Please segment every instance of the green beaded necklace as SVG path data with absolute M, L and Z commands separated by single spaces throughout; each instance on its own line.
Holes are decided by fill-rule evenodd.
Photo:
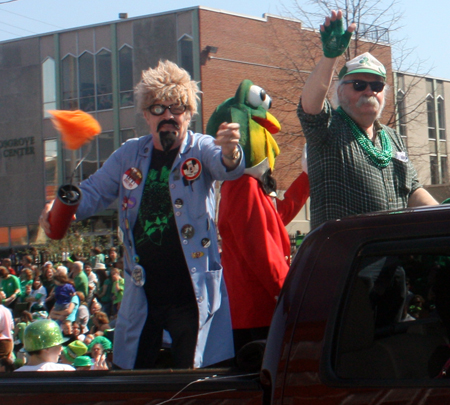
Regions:
M 389 164 L 392 158 L 392 148 L 391 141 L 383 128 L 378 132 L 380 139 L 382 150 L 377 149 L 369 139 L 366 133 L 360 129 L 356 123 L 351 118 L 341 107 L 338 107 L 337 111 L 341 116 L 349 125 L 355 138 L 364 151 L 365 151 L 373 163 L 379 168 L 384 168 Z

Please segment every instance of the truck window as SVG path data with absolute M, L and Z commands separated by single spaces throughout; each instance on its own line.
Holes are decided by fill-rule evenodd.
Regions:
M 337 339 L 335 369 L 337 376 L 342 378 L 375 379 L 423 379 L 446 378 L 446 366 L 450 377 L 450 248 L 440 247 L 432 242 L 423 244 L 414 240 L 410 248 L 404 245 L 396 251 L 395 246 L 389 245 L 388 254 L 381 254 L 387 245 L 366 249 L 367 255 L 362 252 L 341 311 L 341 322 L 336 335 Z M 379 249 L 380 254 L 373 254 Z

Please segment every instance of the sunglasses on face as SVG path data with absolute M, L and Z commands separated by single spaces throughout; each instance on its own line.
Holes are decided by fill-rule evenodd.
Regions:
M 362 80 L 348 80 L 341 82 L 344 84 L 353 84 L 353 89 L 358 92 L 362 92 L 362 91 L 366 90 L 367 86 L 369 85 L 372 91 L 377 93 L 383 91 L 384 87 L 385 87 L 385 83 L 380 81 L 375 81 L 369 82 Z
M 185 112 L 187 108 L 186 105 L 180 104 L 174 104 L 167 106 L 160 104 L 155 104 L 147 108 L 152 115 L 159 116 L 163 115 L 167 108 L 170 112 L 175 115 L 179 115 Z

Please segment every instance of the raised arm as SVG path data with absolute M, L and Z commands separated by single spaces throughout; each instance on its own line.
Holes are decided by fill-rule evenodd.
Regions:
M 324 55 L 311 73 L 306 82 L 302 92 L 302 106 L 304 111 L 309 114 L 319 114 L 323 108 L 325 99 L 330 87 L 334 71 L 338 56 L 342 55 L 348 47 L 352 33 L 357 28 L 353 22 L 344 32 L 342 21 L 342 10 L 337 11 L 333 10 L 331 16 L 326 18 L 324 24 L 320 26 L 320 31 Z

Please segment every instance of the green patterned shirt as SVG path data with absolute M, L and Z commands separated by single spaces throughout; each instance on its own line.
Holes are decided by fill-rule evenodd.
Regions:
M 300 100 L 297 112 L 307 141 L 308 167 L 308 173 L 310 184 L 311 208 L 311 225 L 312 229 L 326 221 L 353 215 L 385 210 L 406 208 L 410 196 L 420 185 L 416 173 L 401 139 L 394 130 L 377 122 L 375 124 L 376 128 L 384 129 L 392 143 L 393 157 L 390 163 L 384 168 L 379 168 L 373 163 L 354 137 L 349 126 L 339 114 L 331 108 L 330 102 L 326 101 L 322 112 L 316 115 L 307 114 L 303 111 Z M 375 140 L 375 146 L 381 150 L 379 136 Z

